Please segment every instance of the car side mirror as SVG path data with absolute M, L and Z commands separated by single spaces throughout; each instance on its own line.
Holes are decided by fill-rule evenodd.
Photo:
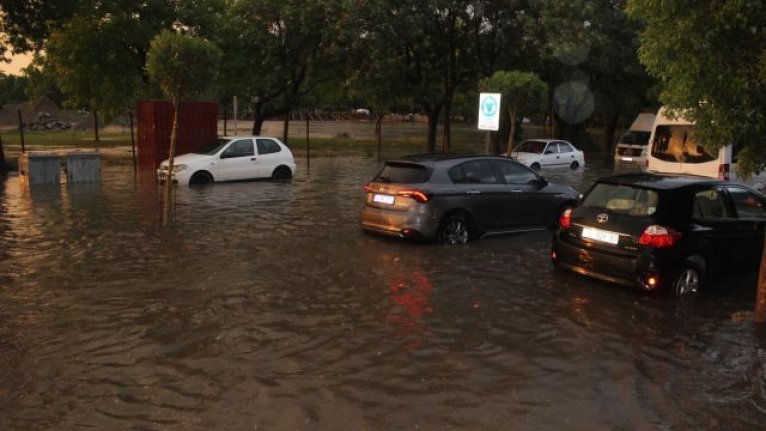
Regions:
M 554 152 L 551 150 L 546 150 L 544 154 L 551 154 Z
M 548 180 L 544 177 L 542 176 L 538 176 L 537 178 L 531 181 L 530 182 L 530 183 L 535 185 L 539 188 L 541 188 L 545 187 L 549 184 Z

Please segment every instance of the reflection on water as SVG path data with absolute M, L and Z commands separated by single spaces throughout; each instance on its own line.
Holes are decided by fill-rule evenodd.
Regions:
M 290 185 L 267 182 L 225 184 L 177 191 L 174 227 L 159 227 L 158 187 L 151 176 L 134 178 L 131 169 L 106 169 L 102 184 L 27 190 L 15 178 L 0 184 L 0 429 L 329 429 L 651 429 L 655 428 L 758 429 L 766 418 L 765 335 L 729 318 L 735 311 L 753 308 L 752 279 L 729 281 L 691 301 L 647 296 L 552 270 L 549 263 L 550 231 L 503 237 L 456 248 L 404 243 L 361 233 L 357 223 L 365 184 L 379 167 L 373 158 L 313 159 L 310 182 L 304 169 Z M 544 172 L 551 181 L 567 183 L 582 191 L 607 169 L 592 160 L 584 170 Z

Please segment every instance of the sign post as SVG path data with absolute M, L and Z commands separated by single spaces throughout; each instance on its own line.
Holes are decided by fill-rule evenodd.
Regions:
M 485 142 L 485 150 L 488 154 L 490 151 L 490 132 L 499 130 L 501 99 L 502 95 L 499 93 L 480 93 L 479 103 L 478 124 L 478 129 L 487 131 Z

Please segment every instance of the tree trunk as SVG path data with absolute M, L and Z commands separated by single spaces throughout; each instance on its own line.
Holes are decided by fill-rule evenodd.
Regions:
M 438 123 L 439 115 L 441 107 L 435 108 L 427 109 L 428 126 L 427 133 L 427 153 L 436 153 L 436 144 L 438 128 Z
M 605 146 L 607 159 L 611 159 L 614 155 L 615 141 L 615 137 L 616 131 L 620 116 L 621 110 L 619 105 L 612 114 L 609 119 L 607 124 L 606 133 L 606 141 Z
M 164 192 L 162 226 L 169 226 L 171 219 L 172 196 L 174 185 L 173 181 L 174 161 L 179 126 L 181 105 L 180 101 L 174 101 L 174 112 L 168 161 L 168 176 L 166 180 Z
M 756 323 L 766 323 L 766 236 L 764 236 L 764 244 L 761 259 L 756 298 L 755 310 L 753 318 Z
M 378 162 L 380 162 L 382 155 L 381 156 L 382 150 L 382 120 L 383 116 L 381 114 L 377 114 L 376 123 L 377 150 L 377 156 Z
M 516 128 L 517 116 L 517 109 L 515 108 L 511 109 L 509 106 L 508 112 L 510 116 L 509 121 L 510 119 L 510 131 L 508 141 L 507 151 L 507 155 L 510 156 L 513 148 Z
M 9 168 L 6 162 L 3 145 L 2 140 L 2 136 L 0 136 L 0 178 L 8 177 L 7 176 L 9 169 Z
M 289 112 L 285 113 L 283 125 L 283 143 L 287 144 L 288 142 L 288 137 L 290 116 L 290 112 L 288 111 Z
M 253 135 L 260 135 L 262 131 L 262 127 L 265 120 L 260 109 L 254 111 L 253 125 L 252 132 Z
M 451 113 L 452 99 L 453 98 L 449 97 L 445 104 L 445 117 L 443 129 L 443 133 L 442 152 L 448 152 L 451 148 Z
M 93 109 L 92 114 L 94 132 L 95 142 L 100 142 L 99 131 L 99 126 L 98 115 L 97 110 Z

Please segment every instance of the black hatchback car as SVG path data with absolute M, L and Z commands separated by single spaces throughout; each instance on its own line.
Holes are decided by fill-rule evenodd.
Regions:
M 365 186 L 365 203 L 361 213 L 361 226 L 365 230 L 395 237 L 436 239 L 442 243 L 450 244 L 465 243 L 471 238 L 497 234 L 550 228 L 555 227 L 560 213 L 577 202 L 577 192 L 570 187 L 550 183 L 543 177 L 525 166 L 506 157 L 482 156 L 429 155 L 408 157 L 387 162 L 375 178 Z
M 556 266 L 607 281 L 635 286 L 648 290 L 669 289 L 678 296 L 696 292 L 709 277 L 756 271 L 759 265 L 764 239 L 764 224 L 766 220 L 766 197 L 747 186 L 699 177 L 642 174 L 628 174 L 604 178 L 596 182 L 582 199 L 579 206 L 562 214 L 554 239 L 551 257 Z

